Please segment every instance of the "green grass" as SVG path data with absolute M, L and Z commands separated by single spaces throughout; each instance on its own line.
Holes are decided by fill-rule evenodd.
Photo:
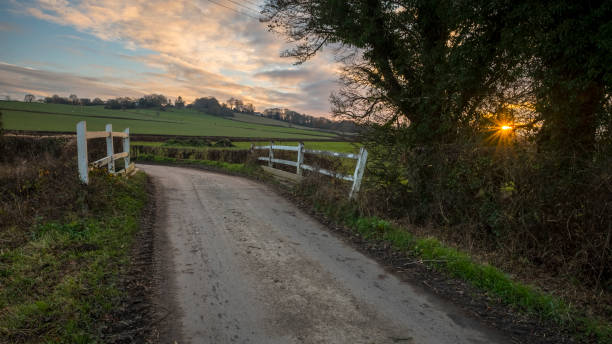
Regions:
M 348 153 L 357 153 L 360 147 L 360 143 L 346 142 L 342 141 L 338 142 L 330 142 L 304 141 L 305 147 L 309 149 L 325 150 Z M 131 145 L 158 147 L 164 146 L 169 147 L 201 149 L 203 150 L 210 149 L 250 149 L 251 144 L 263 146 L 264 145 L 269 145 L 269 141 L 247 142 L 232 142 L 236 147 L 205 147 L 197 146 L 175 145 L 165 145 L 164 142 L 131 141 Z M 283 145 L 297 146 L 298 141 L 279 141 L 274 144 Z
M 3 114 L 4 129 L 22 130 L 63 131 L 74 132 L 76 123 L 82 120 L 87 120 L 88 130 L 102 131 L 107 123 L 112 123 L 114 131 L 121 131 L 129 126 L 131 133 L 142 134 L 235 137 L 304 139 L 313 138 L 334 138 L 335 134 L 307 129 L 286 128 L 281 126 L 242 122 L 225 118 L 211 116 L 189 109 L 162 111 L 145 109 L 131 110 L 115 110 L 105 109 L 101 106 L 92 106 L 84 107 L 73 105 L 32 103 L 0 101 L 0 110 Z
M 353 205 L 347 202 L 315 202 L 315 209 L 323 212 L 335 222 L 343 224 L 359 233 L 363 238 L 373 241 L 384 241 L 390 243 L 394 249 L 405 253 L 417 260 L 421 260 L 426 264 L 453 277 L 466 281 L 506 304 L 524 312 L 535 315 L 543 319 L 551 320 L 572 330 L 577 338 L 581 339 L 587 336 L 594 337 L 601 343 L 610 343 L 612 338 L 612 329 L 609 323 L 602 320 L 589 317 L 557 298 L 528 285 L 515 281 L 505 273 L 493 266 L 476 262 L 467 254 L 450 247 L 445 247 L 441 242 L 434 238 L 417 238 L 405 229 L 393 225 L 389 222 L 376 217 L 361 217 Z
M 129 263 L 128 253 L 135 234 L 139 230 L 138 220 L 146 199 L 145 187 L 146 176 L 140 172 L 128 181 L 122 181 L 112 176 L 103 176 L 99 178 L 109 178 L 113 195 L 111 203 L 102 215 L 86 218 L 76 218 L 62 222 L 48 222 L 38 223 L 31 228 L 31 240 L 21 246 L 12 249 L 0 248 L 0 342 L 65 343 L 91 343 L 100 341 L 100 324 L 119 304 L 123 294 L 118 284 L 121 273 Z
M 296 125 L 283 121 L 277 120 L 270 118 L 247 114 L 239 113 L 235 113 L 234 120 L 239 121 L 256 124 L 279 126 L 289 128 L 293 128 L 311 130 L 315 130 L 315 129 L 303 126 Z
M 361 144 L 355 142 L 351 142 L 341 141 L 331 142 L 303 141 L 304 145 L 306 149 L 325 150 L 338 152 L 349 153 L 356 153 L 360 151 Z M 244 148 L 250 148 L 251 143 L 261 146 L 269 145 L 271 141 L 260 141 L 256 142 L 237 142 L 233 144 L 240 146 L 244 146 Z M 299 142 L 297 141 L 275 141 L 274 144 L 277 145 L 282 145 L 297 146 Z
M 239 174 L 252 176 L 257 174 L 260 169 L 258 166 L 236 163 L 231 163 L 219 161 L 190 159 L 179 159 L 149 154 L 142 154 L 138 156 L 138 161 L 146 161 L 158 163 L 166 163 L 174 164 L 204 166 L 211 167 L 217 170 L 233 174 Z

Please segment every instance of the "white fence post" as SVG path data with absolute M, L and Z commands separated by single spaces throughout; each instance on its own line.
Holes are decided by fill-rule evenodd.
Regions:
M 273 164 L 272 159 L 274 159 L 273 147 L 273 143 L 271 140 L 269 148 L 269 161 L 268 163 L 269 167 L 273 167 Z
M 296 168 L 297 168 L 296 174 L 300 176 L 302 175 L 302 170 L 301 165 L 303 164 L 304 156 L 304 144 L 301 142 L 300 141 L 298 145 L 297 158 L 297 164 Z
M 114 173 L 115 171 L 115 166 L 114 159 L 113 160 L 112 156 L 114 153 L 113 141 L 112 130 L 112 124 L 107 124 L 105 129 L 108 134 L 106 138 L 107 156 L 111 156 L 111 160 L 108 164 L 108 169 L 110 173 Z
M 124 132 L 127 136 L 123 139 L 123 151 L 128 153 L 127 157 L 124 158 L 124 168 L 127 172 L 127 169 L 130 164 L 130 139 L 129 135 L 130 133 L 129 128 L 125 128 Z
M 101 167 L 108 164 L 109 173 L 116 174 L 116 168 L 115 161 L 124 157 L 125 164 L 125 168 L 119 172 L 127 174 L 133 170 L 133 164 L 130 164 L 130 145 L 129 128 L 126 128 L 123 133 L 117 132 L 112 132 L 112 124 L 107 124 L 105 131 L 94 131 L 87 133 L 86 121 L 81 121 L 76 125 L 77 137 L 77 151 L 79 178 L 84 184 L 88 184 L 89 180 L 88 172 L 90 165 L 88 161 L 87 143 L 87 139 L 105 138 L 107 147 L 106 156 L 91 163 L 92 167 Z M 113 144 L 113 137 L 123 137 L 123 152 L 115 154 Z
M 77 132 L 77 145 L 78 165 L 79 175 L 80 179 L 83 183 L 88 184 L 88 164 L 87 141 L 87 135 L 86 122 L 82 121 L 77 124 L 76 128 Z
M 363 146 L 360 150 L 358 161 L 356 167 L 353 178 L 353 184 L 349 196 L 350 199 L 354 199 L 359 191 L 366 165 L 368 153 L 366 149 Z
M 260 161 L 267 161 L 270 168 L 270 172 L 274 174 L 273 163 L 283 164 L 296 167 L 296 178 L 291 178 L 299 180 L 303 173 L 303 169 L 315 172 L 335 178 L 353 182 L 351 188 L 349 195 L 349 199 L 354 199 L 359 192 L 367 163 L 368 151 L 362 147 L 359 153 L 349 153 L 306 149 L 301 141 L 297 147 L 280 145 L 275 146 L 271 141 L 269 146 L 255 146 L 251 148 L 256 150 L 260 149 L 263 150 L 268 149 L 268 157 L 262 156 L 256 158 Z M 345 175 L 341 173 L 319 168 L 316 166 L 312 166 L 304 163 L 304 157 L 306 153 L 311 154 L 315 154 L 326 155 L 338 158 L 356 159 L 357 161 L 353 175 Z M 274 154 L 273 149 L 288 151 L 297 151 L 297 161 L 293 161 L 280 159 L 274 159 Z M 286 174 L 288 172 L 278 171 Z

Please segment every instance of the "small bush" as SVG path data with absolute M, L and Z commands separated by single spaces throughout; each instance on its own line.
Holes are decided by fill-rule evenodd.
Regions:
M 176 138 L 178 139 L 174 139 L 166 140 L 163 144 L 163 146 L 173 147 L 174 146 L 198 147 L 208 147 L 212 146 L 212 144 L 209 140 L 205 139 L 197 138 L 191 138 L 187 139 L 183 138 Z
M 451 228 L 456 239 L 461 235 L 470 238 L 484 250 L 503 251 L 514 257 L 523 257 L 549 271 L 577 276 L 587 285 L 609 290 L 612 277 L 609 232 L 612 222 L 612 157 L 604 154 L 590 162 L 561 167 L 558 157 L 539 153 L 528 146 L 518 146 L 499 149 L 472 146 L 402 151 L 395 148 L 372 146 L 361 206 L 379 215 L 403 220 L 419 226 L 431 225 Z
M 230 150 L 218 149 L 197 149 L 193 148 L 165 147 L 141 146 L 133 145 L 131 148 L 132 157 L 137 159 L 141 156 L 148 155 L 178 159 L 187 159 L 204 160 L 219 161 L 231 163 L 243 163 L 246 161 L 250 151 L 245 149 L 244 150 L 234 149 Z
M 235 147 L 235 145 L 229 139 L 225 138 L 219 141 L 215 142 L 214 147 Z

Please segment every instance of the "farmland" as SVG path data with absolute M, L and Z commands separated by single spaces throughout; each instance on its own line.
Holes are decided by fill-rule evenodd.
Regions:
M 254 145 L 269 145 L 270 141 L 240 142 L 233 142 L 234 147 L 202 147 L 187 145 L 179 145 L 169 144 L 162 142 L 155 142 L 133 141 L 132 145 L 136 146 L 167 147 L 180 147 L 197 149 L 201 150 L 214 149 L 249 149 L 252 143 Z M 360 144 L 353 142 L 329 142 L 307 141 L 303 141 L 306 148 L 310 149 L 325 150 L 348 153 L 353 153 L 359 151 Z M 289 140 L 287 141 L 275 141 L 274 144 L 296 146 L 298 141 Z
M 310 129 L 289 127 L 286 123 L 265 118 L 241 114 L 237 120 L 207 115 L 193 110 L 185 109 L 181 110 L 175 109 L 164 111 L 147 109 L 127 110 L 115 110 L 105 109 L 101 106 L 87 106 L 33 103 L 2 101 L 0 105 L 0 110 L 4 115 L 4 125 L 6 129 L 16 130 L 74 132 L 76 123 L 86 119 L 89 130 L 103 130 L 106 123 L 112 123 L 114 130 L 119 131 L 129 126 L 132 133 L 139 134 L 152 134 L 257 138 L 318 139 L 328 139 L 332 140 L 338 136 L 333 133 L 317 131 Z

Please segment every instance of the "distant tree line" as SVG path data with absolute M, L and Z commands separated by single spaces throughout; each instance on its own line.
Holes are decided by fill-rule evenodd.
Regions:
M 101 98 L 95 98 L 92 100 L 88 98 L 79 98 L 74 94 L 72 94 L 68 97 L 63 97 L 56 95 L 50 97 L 46 97 L 42 100 L 46 103 L 56 104 L 77 105 L 91 106 L 100 105 L 104 105 L 105 103 Z M 36 98 L 31 94 L 27 94 L 24 99 L 25 102 L 33 102 Z
M 351 120 L 334 121 L 321 117 L 315 117 L 303 114 L 287 109 L 276 108 L 266 109 L 263 113 L 257 112 L 253 104 L 234 97 L 229 98 L 224 104 L 214 97 L 199 97 L 188 105 L 180 95 L 173 103 L 171 99 L 161 94 L 149 94 L 139 98 L 123 97 L 110 98 L 105 101 L 97 97 L 92 100 L 88 98 L 78 98 L 74 93 L 67 97 L 63 97 L 56 94 L 42 99 L 45 103 L 90 106 L 103 106 L 108 109 L 155 109 L 163 111 L 170 108 L 181 109 L 192 109 L 207 114 L 215 116 L 232 117 L 235 112 L 257 115 L 287 122 L 292 124 L 314 128 L 347 132 L 358 132 L 358 126 Z M 35 95 L 27 94 L 24 98 L 24 102 L 32 102 L 36 100 Z
M 299 113 L 290 109 L 273 108 L 264 110 L 263 116 L 269 118 L 284 121 L 292 124 L 314 128 L 347 132 L 355 132 L 359 131 L 359 126 L 353 121 L 347 120 L 337 121 L 333 121 L 323 117 L 315 117 Z

